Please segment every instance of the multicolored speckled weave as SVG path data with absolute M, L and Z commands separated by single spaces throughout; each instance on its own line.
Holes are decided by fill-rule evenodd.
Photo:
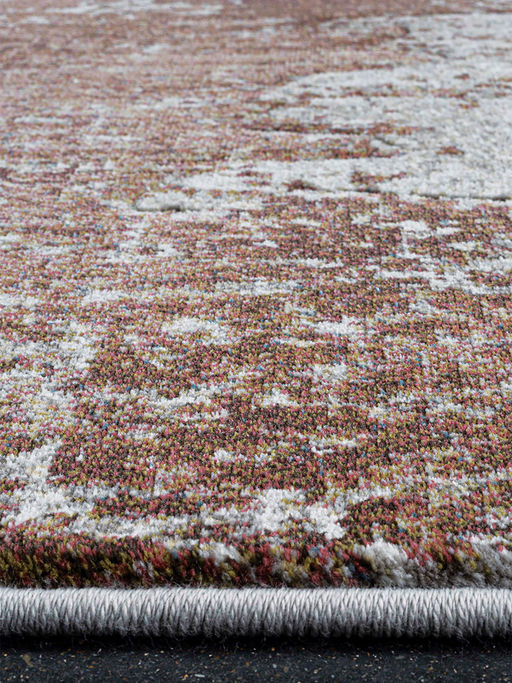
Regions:
M 310 0 L 3 0 L 0 25 L 0 584 L 20 587 L 208 585 L 215 586 L 479 586 L 512 587 L 512 17 L 509 3 L 500 1 Z

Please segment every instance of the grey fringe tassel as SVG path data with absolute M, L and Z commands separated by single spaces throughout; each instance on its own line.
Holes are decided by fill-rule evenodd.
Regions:
M 57 634 L 159 636 L 175 637 L 196 636 L 216 637 L 233 636 L 300 636 L 375 637 L 432 636 L 437 637 L 512 636 L 512 590 L 485 588 L 420 589 L 383 588 L 361 589 L 330 589 L 256 588 L 238 589 L 173 587 L 169 588 L 129 589 L 91 588 L 34 589 L 0 588 L 0 635 L 28 634 L 53 635 Z

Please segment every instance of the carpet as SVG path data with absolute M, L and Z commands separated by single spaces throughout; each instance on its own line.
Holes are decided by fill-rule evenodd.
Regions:
M 2 89 L 0 131 L 0 630 L 64 630 L 188 633 L 210 632 L 429 633 L 512 633 L 512 359 L 512 59 L 510 5 L 496 0 L 347 1 L 191 0 L 5 0 L 0 20 Z M 172 623 L 167 608 L 187 623 Z

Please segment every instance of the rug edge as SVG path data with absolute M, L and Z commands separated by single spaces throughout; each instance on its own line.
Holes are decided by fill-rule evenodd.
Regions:
M 321 588 L 314 589 L 272 588 L 190 588 L 186 587 L 117 589 L 105 588 L 67 588 L 51 589 L 2 587 L 0 591 L 0 636 L 23 635 L 84 635 L 92 636 L 113 635 L 180 638 L 189 637 L 313 636 L 322 637 L 442 637 L 457 638 L 480 637 L 503 637 L 512 635 L 512 588 L 449 588 L 427 589 L 405 588 Z

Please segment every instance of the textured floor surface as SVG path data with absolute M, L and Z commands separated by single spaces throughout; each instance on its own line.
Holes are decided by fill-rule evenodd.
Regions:
M 508 683 L 512 681 L 510 644 L 473 641 L 463 644 L 430 641 L 390 643 L 383 641 L 337 643 L 332 641 L 229 641 L 214 644 L 200 641 L 173 643 L 166 642 L 72 641 L 5 641 L 0 643 L 0 674 L 2 681 L 61 681 L 65 683 L 84 683 L 100 681 L 132 681 L 148 683 L 154 681 L 179 681 L 212 683 L 278 681 L 293 683 L 307 683 L 331 681 L 337 683 L 366 681 L 384 683 L 415 681 L 424 682 L 464 680 L 493 683 Z
M 21 587 L 201 585 L 228 586 L 512 586 L 511 468 L 512 422 L 512 171 L 511 15 L 501 2 L 376 2 L 304 2 L 111 0 L 5 0 L 0 25 L 2 92 L 0 111 L 0 583 Z

